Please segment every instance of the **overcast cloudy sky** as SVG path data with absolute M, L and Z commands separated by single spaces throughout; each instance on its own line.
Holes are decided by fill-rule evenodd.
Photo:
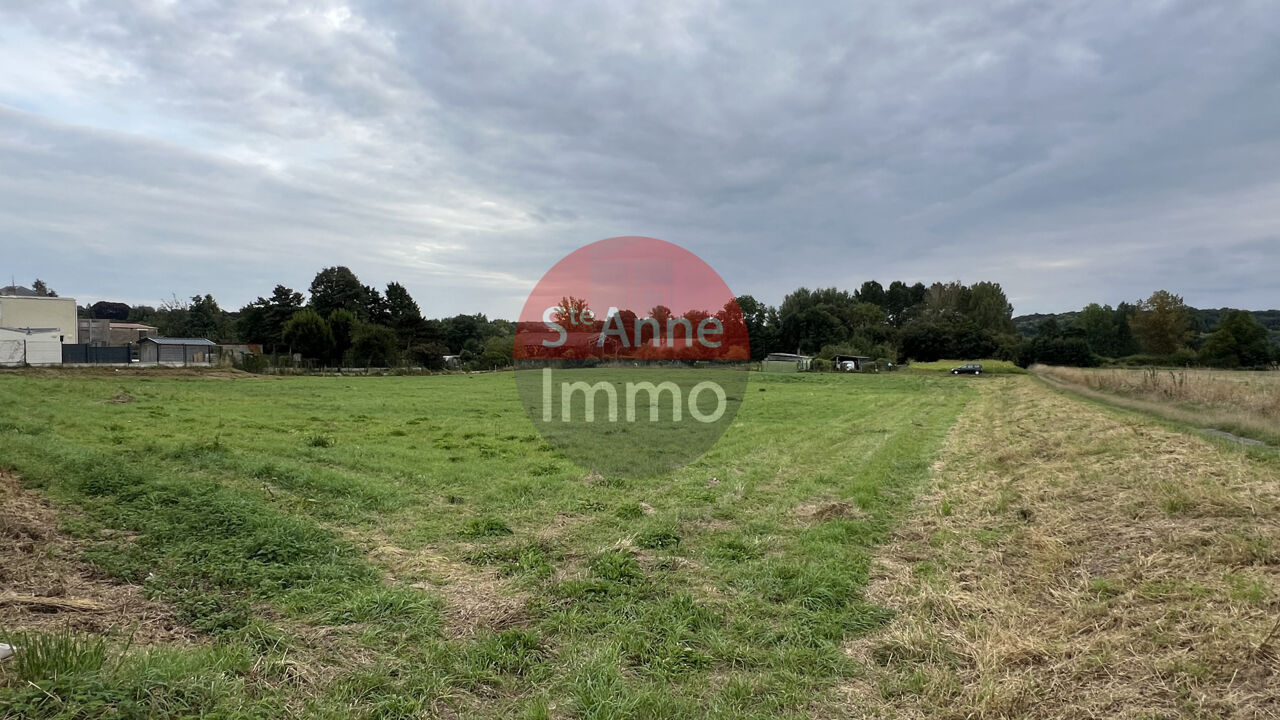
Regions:
M 64 295 L 139 303 L 209 292 L 231 310 L 283 283 L 303 290 L 323 265 L 347 264 L 368 284 L 402 281 L 430 317 L 471 311 L 512 318 L 539 276 L 570 250 L 603 237 L 638 234 L 660 237 L 693 250 L 721 272 L 732 290 L 775 303 L 797 285 L 854 287 L 866 279 L 999 281 L 1020 313 L 1074 309 L 1092 300 L 1114 303 L 1167 287 L 1197 306 L 1280 307 L 1280 11 L 1275 2 L 701 2 L 359 2 L 7 0 L 0 5 L 0 273 L 27 285 L 37 275 Z

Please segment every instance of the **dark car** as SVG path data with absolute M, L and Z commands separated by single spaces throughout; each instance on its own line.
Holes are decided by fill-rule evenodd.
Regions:
M 972 374 L 977 375 L 981 373 L 982 369 L 982 365 L 977 363 L 966 363 L 966 364 L 950 369 L 951 374 L 957 375 L 962 374 Z

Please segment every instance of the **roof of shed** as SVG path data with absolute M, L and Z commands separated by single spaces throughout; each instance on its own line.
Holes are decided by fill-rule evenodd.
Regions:
M 119 322 L 110 322 L 109 325 L 110 329 L 140 329 L 153 330 L 158 329 L 157 327 L 139 323 Z
M 151 342 L 161 345 L 187 345 L 210 346 L 215 346 L 217 344 L 205 338 L 192 338 L 148 337 L 143 339 L 139 342 Z

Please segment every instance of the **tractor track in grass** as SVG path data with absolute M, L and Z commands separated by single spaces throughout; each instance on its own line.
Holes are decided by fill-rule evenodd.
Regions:
M 1280 612 L 1280 462 L 1166 428 L 1143 417 L 1115 413 L 1052 390 L 1027 376 L 985 383 L 952 430 L 934 472 L 933 484 L 876 559 L 868 598 L 899 613 L 886 630 L 848 643 L 845 651 L 865 664 L 868 673 L 845 684 L 835 703 L 821 714 L 890 717 L 1275 717 L 1280 715 L 1280 642 L 1275 632 Z

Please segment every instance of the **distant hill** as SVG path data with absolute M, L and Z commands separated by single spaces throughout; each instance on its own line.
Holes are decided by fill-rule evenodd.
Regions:
M 1016 316 L 1013 321 L 1018 332 L 1025 337 L 1031 337 L 1035 335 L 1041 323 L 1050 318 L 1054 318 L 1061 327 L 1068 327 L 1074 322 L 1080 311 L 1072 311 L 1063 313 L 1051 314 L 1039 313 Z M 1200 333 L 1209 333 L 1215 329 L 1222 316 L 1233 308 L 1204 309 L 1189 308 L 1192 318 L 1193 329 Z M 1273 344 L 1280 345 L 1280 310 L 1248 310 L 1269 332 L 1270 339 Z

